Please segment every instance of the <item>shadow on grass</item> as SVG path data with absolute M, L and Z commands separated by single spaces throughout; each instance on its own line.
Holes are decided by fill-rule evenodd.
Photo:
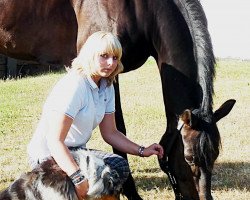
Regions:
M 214 167 L 212 179 L 212 190 L 222 190 L 235 189 L 243 191 L 250 191 L 250 163 L 246 162 L 234 162 L 232 163 L 216 163 Z M 137 177 L 135 177 L 136 183 L 138 187 L 144 190 L 149 190 L 157 188 L 162 189 L 166 188 L 166 187 L 170 188 L 171 186 L 167 177 L 168 176 L 164 174 L 162 177 L 162 172 L 159 176 L 160 168 L 153 168 L 151 169 L 137 170 Z
M 161 190 L 162 190 L 168 187 L 172 187 L 171 186 L 166 176 L 162 177 L 151 176 L 149 177 L 141 177 L 135 178 L 136 183 L 137 187 L 142 189 L 143 190 L 152 190 L 157 188 Z
M 233 189 L 237 189 L 250 191 L 250 163 L 248 162 L 225 162 L 223 163 L 216 163 L 214 167 L 212 181 L 212 188 L 218 190 Z
M 134 176 L 137 187 L 142 189 L 143 190 L 152 190 L 157 188 L 161 190 L 171 186 L 168 180 L 167 175 L 162 172 L 160 168 L 149 168 L 141 170 L 136 170 L 136 176 Z

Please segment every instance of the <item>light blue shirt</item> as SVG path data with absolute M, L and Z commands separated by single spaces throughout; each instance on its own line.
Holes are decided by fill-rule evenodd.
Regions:
M 46 131 L 48 131 L 48 120 L 51 112 L 58 112 L 66 115 L 73 119 L 73 122 L 67 135 L 65 140 L 65 144 L 72 147 L 79 146 L 85 146 L 92 134 L 92 132 L 101 122 L 105 114 L 109 114 L 115 112 L 115 97 L 113 85 L 107 87 L 107 83 L 106 79 L 101 79 L 100 85 L 99 89 L 98 87 L 91 77 L 79 75 L 75 72 L 70 72 L 59 81 L 52 90 L 44 104 L 43 111 L 39 124 L 28 146 L 28 153 L 31 158 L 37 160 L 37 159 L 41 160 L 51 155 L 46 140 Z

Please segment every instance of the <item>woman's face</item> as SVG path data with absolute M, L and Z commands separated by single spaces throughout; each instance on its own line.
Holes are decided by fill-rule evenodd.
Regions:
M 105 54 L 97 55 L 96 61 L 97 61 L 94 71 L 95 76 L 99 76 L 99 78 L 105 77 L 109 77 L 116 68 L 118 64 L 118 58 L 112 54 L 104 53 Z

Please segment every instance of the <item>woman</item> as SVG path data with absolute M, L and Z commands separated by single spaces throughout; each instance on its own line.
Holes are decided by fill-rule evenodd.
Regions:
M 32 167 L 52 156 L 57 163 L 66 174 L 71 177 L 76 189 L 79 199 L 85 198 L 88 190 L 88 182 L 84 177 L 80 177 L 79 167 L 73 159 L 70 153 L 69 149 L 73 148 L 84 148 L 89 139 L 94 128 L 99 125 L 100 131 L 103 138 L 108 144 L 122 152 L 147 157 L 152 155 L 163 156 L 163 148 L 158 144 L 153 144 L 146 148 L 134 143 L 117 130 L 115 123 L 115 98 L 113 84 L 116 75 L 123 70 L 123 66 L 121 62 L 122 48 L 120 43 L 116 36 L 108 32 L 99 31 L 93 34 L 89 37 L 76 58 L 72 61 L 72 68 L 55 86 L 48 97 L 43 108 L 43 112 L 40 121 L 32 139 L 28 146 L 28 152 L 30 159 L 30 163 Z M 105 163 L 118 172 L 123 183 L 129 174 L 129 169 L 127 161 L 118 155 L 106 153 L 99 151 L 92 151 L 99 157 L 103 159 Z

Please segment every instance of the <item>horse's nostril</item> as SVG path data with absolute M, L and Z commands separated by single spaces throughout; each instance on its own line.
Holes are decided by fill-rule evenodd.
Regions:
M 184 156 L 185 160 L 188 164 L 188 165 L 192 166 L 195 165 L 195 161 L 194 163 L 195 159 L 194 156 L 190 155 L 190 156 L 185 155 L 187 156 Z
M 185 156 L 185 159 L 189 161 L 194 161 L 194 157 L 192 156 Z

